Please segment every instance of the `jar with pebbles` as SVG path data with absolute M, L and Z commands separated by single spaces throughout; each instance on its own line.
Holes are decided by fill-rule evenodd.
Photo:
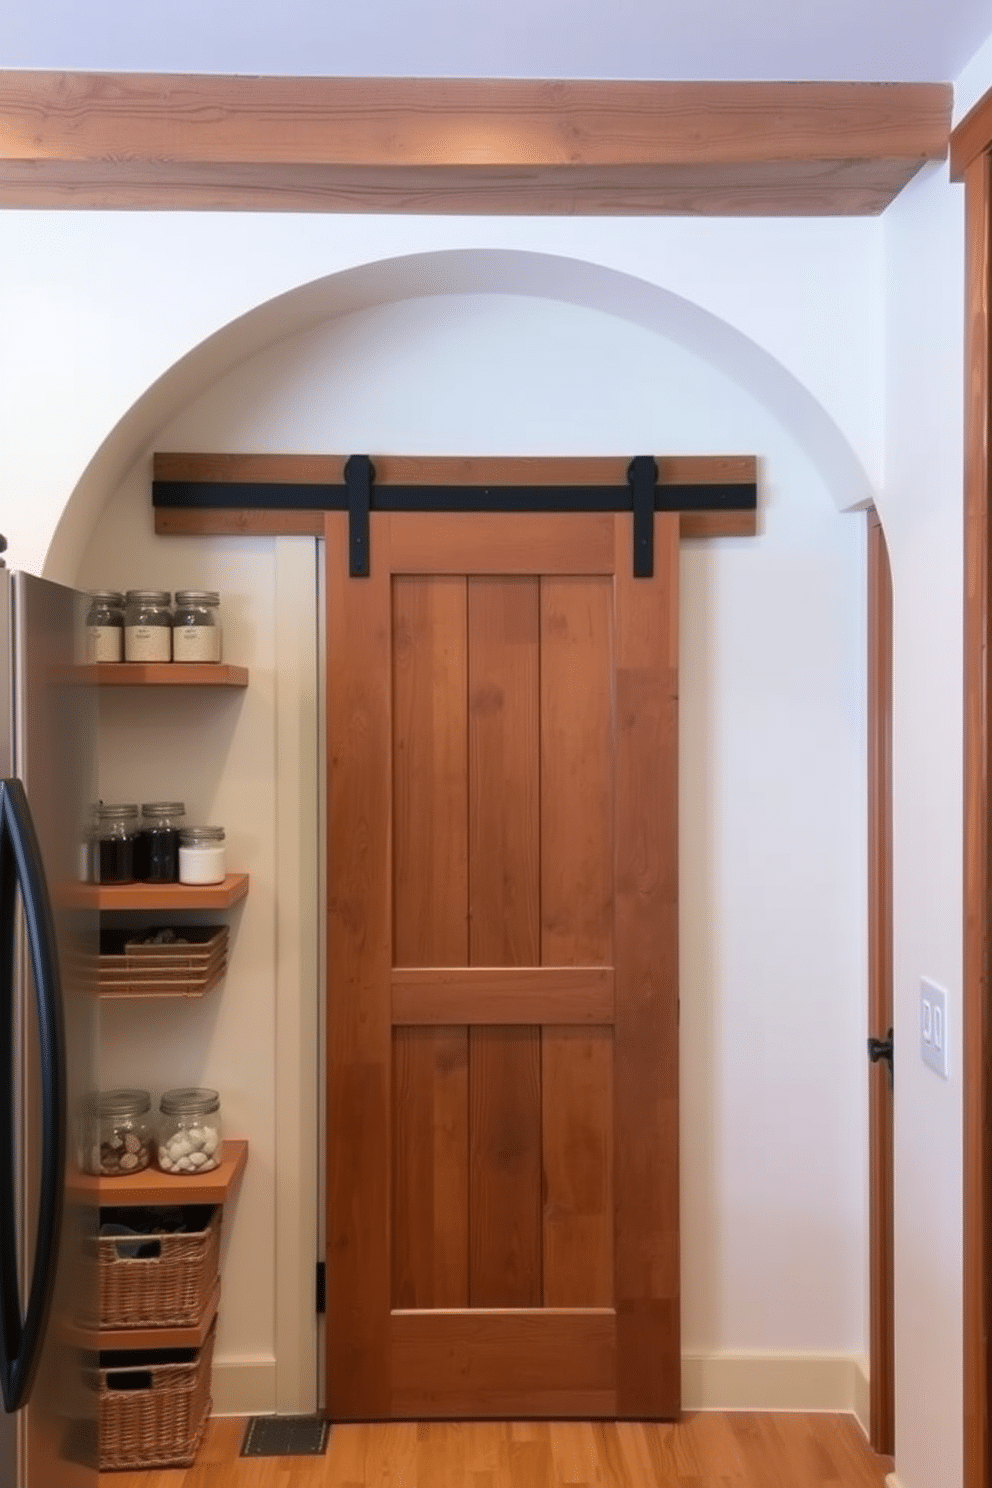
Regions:
M 219 1093 L 209 1088 L 188 1087 L 165 1091 L 160 1100 L 160 1119 L 157 1155 L 158 1165 L 163 1171 L 179 1174 L 191 1174 L 207 1172 L 219 1166 L 222 1156 L 222 1141 Z
M 99 1176 L 122 1176 L 143 1171 L 150 1165 L 153 1147 L 152 1129 L 150 1120 L 151 1098 L 148 1090 L 122 1089 L 92 1094 L 86 1102 L 83 1138 L 81 1145 L 82 1166 L 89 1172 Z

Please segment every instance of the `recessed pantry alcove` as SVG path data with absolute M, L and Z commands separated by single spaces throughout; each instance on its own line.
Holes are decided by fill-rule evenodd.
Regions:
M 516 292 L 506 255 L 458 255 L 430 293 L 409 265 L 377 266 L 352 278 L 259 310 L 242 359 L 210 346 L 152 390 L 94 468 L 113 477 L 101 494 L 90 476 L 52 552 L 64 568 L 72 533 L 78 585 L 219 588 L 225 609 L 225 659 L 250 667 L 251 686 L 239 700 L 157 695 L 137 722 L 123 697 L 107 697 L 101 786 L 108 798 L 147 799 L 174 793 L 227 825 L 232 858 L 251 873 L 252 891 L 238 915 L 226 984 L 194 1009 L 109 1009 L 101 1049 L 106 1080 L 164 1085 L 195 1078 L 222 1090 L 227 1128 L 249 1140 L 251 1155 L 224 1243 L 224 1303 L 215 1361 L 218 1410 L 310 1409 L 317 1391 L 312 1279 L 318 1244 L 319 842 L 319 567 L 313 538 L 155 538 L 149 501 L 152 451 L 584 454 L 650 449 L 675 454 L 758 452 L 760 463 L 759 537 L 682 548 L 681 846 L 682 1330 L 687 1405 L 708 1361 L 721 1354 L 855 1357 L 864 1336 L 866 1110 L 860 1098 L 864 976 L 863 529 L 837 509 L 864 500 L 869 482 L 839 429 L 795 378 L 737 332 L 659 290 L 652 324 L 645 285 L 599 269 L 522 255 Z M 801 1066 L 787 1055 L 798 1037 L 811 1052 Z

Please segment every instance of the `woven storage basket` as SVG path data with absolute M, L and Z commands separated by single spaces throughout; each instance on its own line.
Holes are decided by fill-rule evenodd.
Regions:
M 106 929 L 101 932 L 101 945 L 98 960 L 98 989 L 101 996 L 148 997 L 173 996 L 199 997 L 212 989 L 226 974 L 229 927 L 225 926 L 186 927 L 176 930 L 183 942 L 145 945 L 140 942 L 151 932 Z
M 155 1326 L 193 1326 L 199 1321 L 210 1298 L 218 1276 L 222 1206 L 210 1210 L 190 1210 L 190 1219 L 203 1225 L 199 1231 L 141 1236 L 134 1241 L 113 1236 L 98 1237 L 99 1265 L 100 1327 L 122 1329 Z M 126 1250 L 143 1241 L 159 1247 L 158 1256 L 129 1258 Z
M 192 1465 L 204 1433 L 211 1406 L 211 1367 L 216 1327 L 215 1321 L 201 1350 L 174 1350 L 113 1356 L 111 1365 L 99 1368 L 99 1466 L 101 1470 L 126 1469 L 138 1470 Z

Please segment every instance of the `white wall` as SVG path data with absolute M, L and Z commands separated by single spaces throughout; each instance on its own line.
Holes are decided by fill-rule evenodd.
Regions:
M 865 1350 L 865 1104 L 863 519 L 837 513 L 833 495 L 798 444 L 754 398 L 710 365 L 650 331 L 596 311 L 517 296 L 455 295 L 378 306 L 274 343 L 205 391 L 151 438 L 157 449 L 475 452 L 757 452 L 761 458 L 761 536 L 685 547 L 683 556 L 682 797 L 683 1345 L 704 1362 L 726 1354 L 853 1359 Z M 232 1129 L 250 1138 L 252 1157 L 229 1240 L 219 1353 L 231 1381 L 243 1364 L 245 1395 L 228 1383 L 227 1404 L 250 1401 L 274 1348 L 273 1200 L 280 1166 L 301 1160 L 273 1145 L 276 1087 L 272 1053 L 275 1020 L 271 894 L 273 758 L 271 542 L 156 540 L 151 533 L 146 456 L 109 499 L 79 568 L 80 579 L 95 584 L 211 582 L 225 590 L 228 654 L 253 666 L 249 695 L 219 708 L 196 697 L 184 714 L 207 784 L 185 788 L 200 809 L 221 814 L 254 877 L 228 982 L 213 1003 L 194 1011 L 113 1010 L 108 1071 L 160 1087 L 176 1071 L 223 1087 Z M 145 733 L 134 734 L 131 697 L 113 701 L 104 779 L 113 798 L 182 794 L 173 757 L 154 749 L 154 731 L 175 726 L 173 701 L 155 700 Z
M 963 188 L 949 184 L 947 168 L 933 168 L 908 186 L 885 216 L 887 405 L 884 491 L 879 503 L 892 559 L 894 598 L 894 885 L 896 1077 L 895 1108 L 896 1467 L 902 1488 L 942 1488 L 962 1482 L 962 1097 L 961 1060 L 962 934 L 962 664 Z M 922 1066 L 919 1055 L 919 981 L 925 975 L 948 989 L 949 1080 L 944 1082 Z M 992 85 L 992 37 L 955 87 L 956 120 Z

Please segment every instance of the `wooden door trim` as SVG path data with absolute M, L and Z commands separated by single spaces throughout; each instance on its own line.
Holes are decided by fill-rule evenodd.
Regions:
M 883 528 L 874 507 L 868 512 L 867 535 L 868 621 L 868 816 L 869 1036 L 883 1037 L 893 1024 L 892 697 L 892 598 L 891 573 Z M 869 1110 L 870 1400 L 870 1439 L 875 1451 L 890 1455 L 894 1450 L 893 1150 L 892 1096 L 887 1069 L 881 1063 L 869 1068 Z
M 614 1022 L 615 977 L 613 968 L 559 967 L 465 967 L 399 968 L 392 972 L 392 1025 L 491 1025 L 495 1024 L 582 1025 L 609 1026 Z
M 45 208 L 539 214 L 845 215 L 881 212 L 926 161 L 945 158 L 951 117 L 951 87 L 945 83 L 689 82 L 419 78 L 247 77 L 6 70 L 0 73 L 0 208 Z
M 965 212 L 964 607 L 964 813 L 963 1038 L 963 1187 L 964 1468 L 966 1488 L 990 1488 L 989 1391 L 992 1384 L 989 1355 L 992 1332 L 992 1287 L 988 1270 L 992 1254 L 992 1185 L 989 1174 L 992 1157 L 992 1079 L 990 1075 L 989 957 L 992 832 L 989 796 L 989 689 L 992 684 L 992 615 L 989 602 L 989 565 L 991 557 L 989 426 L 992 270 L 992 91 L 955 132 L 959 154 L 964 158 Z

